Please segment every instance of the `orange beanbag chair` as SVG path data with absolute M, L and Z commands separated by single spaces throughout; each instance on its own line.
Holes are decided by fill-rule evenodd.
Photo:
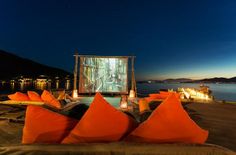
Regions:
M 165 95 L 167 96 L 171 94 L 173 92 L 164 91 L 160 91 L 159 90 L 160 94 Z
M 200 143 L 200 144 L 205 142 L 208 136 L 208 131 L 202 129 L 189 117 L 187 113 L 183 108 L 180 101 L 174 93 L 173 93 L 156 108 L 146 121 L 139 125 L 126 139 L 127 141 L 144 142 L 167 143 Z
M 19 101 L 28 101 L 31 99 L 25 94 L 20 92 L 16 92 L 16 93 L 8 95 L 8 98 L 12 100 Z
M 28 105 L 26 111 L 25 122 L 23 130 L 23 135 L 22 142 L 23 144 L 42 143 L 60 143 L 69 133 L 74 127 L 77 123 L 78 121 L 76 120 L 65 116 L 51 111 L 42 107 L 38 106 Z
M 145 98 L 147 102 L 150 102 L 157 99 L 158 100 L 162 100 L 166 99 L 169 95 L 174 93 L 178 99 L 179 97 L 180 99 L 180 94 L 175 92 L 170 92 L 160 91 L 160 94 L 156 93 L 150 94 L 148 95 L 150 96 Z
M 149 97 L 155 99 L 166 99 L 167 98 L 169 94 L 168 95 L 166 94 L 160 94 L 157 93 L 153 94 L 149 94 Z
M 42 100 L 40 96 L 37 92 L 33 91 L 27 91 L 28 96 L 30 100 L 34 101 L 38 101 L 41 102 Z
M 172 92 L 160 91 L 160 93 L 162 96 L 166 96 L 166 98 L 171 94 L 175 94 L 177 98 L 181 99 L 180 98 L 180 94 L 176 92 Z
M 62 142 L 64 144 L 73 144 L 86 142 L 111 142 L 118 141 L 128 134 L 130 132 L 136 127 L 137 127 L 137 122 L 132 118 L 120 111 L 119 111 L 109 104 L 103 97 L 100 93 L 96 93 L 94 99 L 89 108 L 76 126 L 71 132 Z
M 61 108 L 61 104 L 60 103 L 49 91 L 46 90 L 45 89 L 41 95 L 41 99 L 48 104 L 55 107 L 59 109 Z

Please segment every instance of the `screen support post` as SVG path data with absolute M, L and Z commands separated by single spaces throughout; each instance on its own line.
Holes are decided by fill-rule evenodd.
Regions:
M 76 48 L 75 52 L 75 56 L 74 54 L 75 59 L 74 74 L 73 89 L 72 96 L 73 98 L 77 98 L 78 96 L 77 82 L 78 68 L 78 60 L 79 54 L 78 56 L 78 51 Z
M 132 74 L 131 75 L 131 89 L 129 95 L 130 98 L 134 98 L 137 97 L 136 83 L 135 79 L 134 66 L 134 60 L 135 56 L 131 56 L 131 61 L 132 65 L 131 68 L 132 66 L 131 70 Z

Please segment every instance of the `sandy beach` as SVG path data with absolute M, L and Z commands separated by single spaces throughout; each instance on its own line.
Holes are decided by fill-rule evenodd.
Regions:
M 232 104 L 230 104 L 224 103 L 226 104 L 219 103 L 207 104 L 195 103 L 191 103 L 186 106 L 189 114 L 192 119 L 201 127 L 205 129 L 209 130 L 209 136 L 207 142 L 207 143 L 216 144 L 230 149 L 236 151 L 236 105 Z
M 225 147 L 234 151 L 236 151 L 236 105 L 230 104 L 224 103 L 226 104 L 218 103 L 207 104 L 199 103 L 190 103 L 185 105 L 185 109 L 186 109 L 190 116 L 198 125 L 204 129 L 209 130 L 209 136 L 207 142 L 211 144 L 216 144 Z M 0 144 L 20 144 L 21 140 L 24 117 L 25 107 L 0 105 Z

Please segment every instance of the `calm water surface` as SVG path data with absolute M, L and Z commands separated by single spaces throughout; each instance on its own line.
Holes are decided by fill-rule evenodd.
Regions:
M 180 87 L 182 87 L 199 88 L 200 84 L 192 83 L 153 83 L 149 84 L 145 83 L 146 84 L 137 84 L 138 93 L 141 97 L 141 95 L 146 95 L 152 93 L 158 92 L 161 89 L 172 89 L 176 90 Z M 70 85 L 65 85 L 65 83 L 56 84 L 54 83 L 50 84 L 50 88 L 49 86 L 44 86 L 37 89 L 32 84 L 28 85 L 24 85 L 22 86 L 18 84 L 14 85 L 9 84 L 1 84 L 0 82 L 0 95 L 3 94 L 9 94 L 18 91 L 26 92 L 27 90 L 54 89 L 62 89 L 71 90 L 72 88 L 72 83 L 68 84 Z M 212 90 L 212 94 L 216 100 L 236 101 L 236 84 L 205 84 L 210 87 L 210 90 Z

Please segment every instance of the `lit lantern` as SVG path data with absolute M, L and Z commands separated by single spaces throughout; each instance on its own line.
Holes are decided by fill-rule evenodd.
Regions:
M 122 95 L 121 97 L 120 106 L 121 109 L 127 109 L 128 107 L 127 96 L 126 95 Z
M 135 98 L 135 91 L 134 90 L 130 90 L 129 97 L 130 98 Z
M 78 91 L 77 90 L 73 90 L 72 96 L 73 98 L 77 98 L 78 96 Z

